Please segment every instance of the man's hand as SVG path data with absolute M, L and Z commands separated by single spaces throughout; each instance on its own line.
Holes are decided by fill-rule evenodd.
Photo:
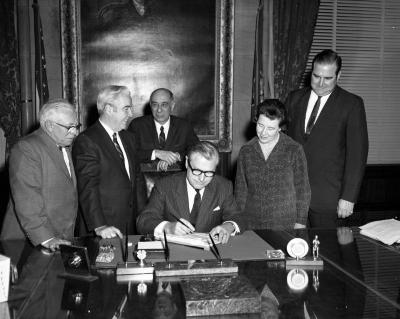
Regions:
M 154 152 L 155 157 L 163 161 L 167 162 L 168 165 L 171 165 L 179 161 L 180 161 L 180 154 L 176 152 L 161 150 L 157 150 L 157 148 Z
M 210 235 L 214 238 L 216 239 L 223 244 L 225 244 L 228 242 L 231 235 L 234 231 L 235 229 L 232 223 L 228 223 L 228 222 L 221 225 L 215 227 L 210 231 Z
M 169 165 L 168 164 L 166 161 L 160 160 L 157 164 L 157 171 L 167 171 Z
M 121 238 L 123 238 L 123 236 L 120 230 L 117 228 L 113 226 L 101 226 L 103 227 L 96 228 L 95 231 L 96 235 L 101 237 L 104 238 L 112 238 L 117 236 Z
M 307 227 L 303 224 L 297 223 L 296 223 L 295 222 L 294 229 L 303 229 Z
M 195 231 L 195 229 L 192 224 L 188 221 L 182 218 L 180 218 L 180 222 L 167 222 L 164 227 L 165 232 L 168 234 L 182 235 L 189 234 Z
M 69 241 L 58 238 L 52 238 L 52 239 L 41 245 L 44 247 L 52 251 L 53 252 L 59 249 L 59 245 L 63 244 L 64 245 L 71 245 L 71 242 Z
M 353 214 L 354 203 L 341 199 L 340 199 L 338 203 L 337 209 L 337 213 L 339 218 L 346 218 Z
M 351 228 L 347 227 L 339 227 L 337 230 L 337 236 L 339 244 L 344 245 L 346 245 L 354 241 L 354 237 Z

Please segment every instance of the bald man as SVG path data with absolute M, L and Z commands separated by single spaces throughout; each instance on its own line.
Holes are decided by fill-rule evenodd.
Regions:
M 139 152 L 139 160 L 143 163 L 149 163 L 154 162 L 157 166 L 159 170 L 165 171 L 170 167 L 176 166 L 183 168 L 185 156 L 189 147 L 197 143 L 199 140 L 191 125 L 187 120 L 171 115 L 175 105 L 173 93 L 169 90 L 165 88 L 159 88 L 152 92 L 150 98 L 150 106 L 152 115 L 147 115 L 134 119 L 130 124 L 129 129 L 135 136 L 136 147 Z

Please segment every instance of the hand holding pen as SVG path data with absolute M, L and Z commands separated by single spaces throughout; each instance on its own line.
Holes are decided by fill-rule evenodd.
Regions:
M 188 221 L 186 219 L 180 218 L 174 215 L 172 215 L 176 222 L 168 222 L 165 226 L 164 230 L 168 233 L 179 235 L 189 234 L 194 232 L 195 230 L 194 226 Z

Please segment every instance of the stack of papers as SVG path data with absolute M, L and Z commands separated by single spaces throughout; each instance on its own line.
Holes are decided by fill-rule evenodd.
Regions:
M 359 233 L 366 236 L 380 241 L 388 245 L 391 245 L 395 243 L 400 243 L 400 221 L 393 219 L 384 220 L 372 222 L 360 227 L 361 231 Z
M 177 244 L 201 248 L 208 250 L 209 250 L 212 244 L 209 240 L 209 234 L 207 233 L 198 233 L 194 232 L 194 233 L 183 235 L 166 234 L 167 240 L 169 244 L 169 242 Z M 214 240 L 217 245 L 221 242 L 217 240 L 216 240 Z M 156 238 L 159 237 L 157 238 L 161 240 L 164 238 L 156 236 Z

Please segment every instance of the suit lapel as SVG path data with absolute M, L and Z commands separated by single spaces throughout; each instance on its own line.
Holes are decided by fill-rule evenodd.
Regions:
M 127 156 L 129 167 L 130 176 L 130 180 L 133 182 L 135 174 L 135 170 L 134 155 L 131 151 L 131 149 L 128 139 L 128 137 L 126 136 L 124 131 L 120 131 L 119 133 L 125 152 Z M 126 171 L 124 166 L 124 170 L 126 173 Z
M 170 198 L 175 198 L 177 207 L 178 207 L 178 212 L 182 212 L 182 216 L 179 216 L 187 220 L 189 220 L 190 214 L 188 198 L 188 191 L 186 181 L 186 173 L 182 172 L 177 184 L 176 190 L 172 191 L 177 194 L 182 194 L 184 195 L 177 196 L 173 196 Z
M 203 195 L 199 214 L 198 215 L 198 219 L 200 219 L 200 224 L 204 224 L 208 223 L 208 220 L 211 215 L 211 213 L 215 207 L 211 207 L 211 206 L 213 202 L 214 196 L 216 193 L 216 187 L 215 180 L 214 180 L 206 186 Z
M 170 146 L 172 141 L 174 140 L 174 137 L 177 132 L 176 128 L 176 124 L 175 120 L 171 115 L 170 118 L 170 125 L 166 141 L 166 146 Z
M 45 145 L 49 155 L 55 164 L 57 166 L 58 166 L 59 170 L 63 172 L 69 180 L 71 180 L 71 176 L 70 175 L 63 157 L 62 151 L 60 151 L 58 147 L 54 141 L 41 129 L 39 133 L 40 138 Z
M 311 90 L 307 90 L 300 100 L 300 104 L 299 102 L 300 108 L 299 114 L 300 116 L 300 120 L 298 130 L 298 135 L 301 136 L 302 142 L 303 142 L 302 145 L 305 141 L 305 122 L 307 109 L 309 98 L 310 98 Z
M 149 132 L 152 132 L 152 135 L 153 145 L 155 149 L 160 149 L 159 138 L 156 127 L 154 120 L 152 116 L 149 116 L 148 119 L 148 124 L 150 128 Z
M 98 130 L 102 140 L 104 141 L 103 146 L 106 152 L 108 152 L 113 158 L 123 173 L 128 177 L 127 174 L 124 164 L 121 160 L 112 140 L 111 139 L 104 127 L 102 126 L 100 122 L 97 122 L 98 126 L 97 127 Z M 125 149 L 125 144 L 124 147 Z
M 320 113 L 310 134 L 310 139 L 313 135 L 318 135 L 321 128 L 326 128 L 326 123 L 331 117 L 332 119 L 332 112 L 336 111 L 335 110 L 335 102 L 337 98 L 339 90 L 339 89 L 340 88 L 336 87 L 329 97 Z
M 68 149 L 66 149 L 67 154 L 69 161 L 71 173 L 71 174 L 70 178 L 72 179 L 75 189 L 77 187 L 77 183 L 75 174 L 73 162 L 71 154 L 71 151 L 69 147 Z M 68 171 L 68 175 L 69 177 L 69 173 Z

